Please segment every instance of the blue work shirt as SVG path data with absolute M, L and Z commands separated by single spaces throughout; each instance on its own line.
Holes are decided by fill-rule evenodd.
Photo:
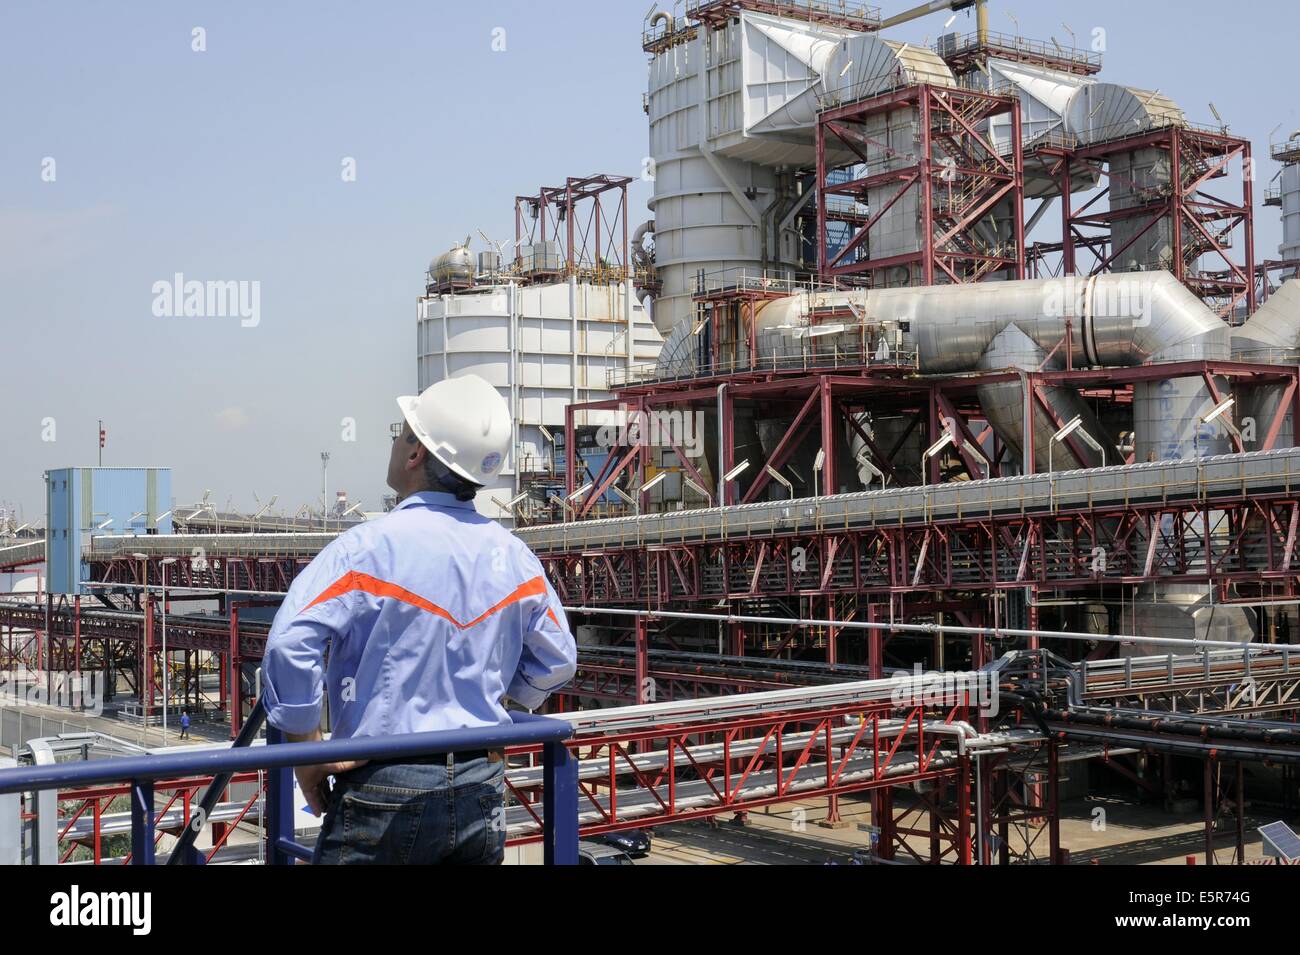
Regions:
M 513 534 L 448 493 L 425 491 L 407 497 L 389 514 L 351 528 L 324 548 L 294 580 L 272 624 L 264 655 L 262 687 L 270 723 L 285 732 L 304 734 L 319 726 L 323 681 L 328 687 L 333 737 L 382 735 L 510 724 L 503 695 L 532 710 L 574 676 L 577 650 L 561 606 L 535 555 Z

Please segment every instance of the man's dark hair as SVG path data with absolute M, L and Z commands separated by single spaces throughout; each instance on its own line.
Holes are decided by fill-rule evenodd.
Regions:
M 424 471 L 428 490 L 450 492 L 460 501 L 472 500 L 476 496 L 479 486 L 462 478 L 451 471 L 430 452 L 425 456 Z M 414 434 L 408 434 L 407 441 L 413 444 L 418 440 Z

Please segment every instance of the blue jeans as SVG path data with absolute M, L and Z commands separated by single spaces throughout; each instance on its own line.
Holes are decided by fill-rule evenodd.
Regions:
M 492 865 L 502 863 L 505 841 L 504 762 L 479 758 L 463 762 L 388 763 L 367 765 L 337 778 L 314 851 L 313 864 L 469 864 Z

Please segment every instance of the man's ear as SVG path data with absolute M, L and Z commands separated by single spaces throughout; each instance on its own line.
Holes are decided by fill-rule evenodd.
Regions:
M 406 469 L 411 470 L 423 467 L 424 459 L 428 452 L 421 442 L 416 441 L 413 446 L 406 463 Z

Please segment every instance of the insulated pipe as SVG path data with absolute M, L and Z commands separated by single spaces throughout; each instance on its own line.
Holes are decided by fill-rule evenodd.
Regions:
M 1100 442 L 1106 433 L 1089 406 L 1075 390 L 1057 386 L 1043 386 L 1041 392 L 1056 418 L 1052 420 L 1038 408 L 1032 398 L 1027 402 L 1023 375 L 1016 380 L 978 385 L 976 390 L 983 411 L 989 423 L 1017 455 L 1022 455 L 1024 446 L 1024 423 L 1028 414 L 1033 423 L 1034 471 L 1050 471 L 1055 464 L 1064 463 L 1064 469 L 1076 467 L 1086 468 L 1103 466 L 1106 455 L 1083 442 L 1066 442 L 1053 458 L 1052 438 L 1063 424 L 1079 416 L 1084 430 Z M 1048 363 L 1048 354 L 1013 323 L 1008 325 L 994 338 L 979 361 L 979 370 L 995 370 L 1009 368 L 1030 372 L 1042 369 Z M 1109 458 L 1114 461 L 1119 456 L 1111 444 Z M 1059 367 L 1064 363 L 1057 361 L 1051 367 Z
M 631 252 L 633 259 L 637 264 L 648 268 L 650 264 L 650 259 L 642 244 L 647 234 L 654 234 L 656 221 L 652 218 L 641 223 L 634 232 L 631 241 Z
M 665 25 L 665 36 L 673 32 L 675 25 L 674 17 L 672 13 L 665 11 L 658 11 L 651 16 L 650 21 L 650 31 L 653 36 L 657 24 L 662 20 Z
M 931 374 L 968 372 L 980 369 L 982 360 L 1000 334 L 1011 325 L 1045 354 L 1072 354 L 1080 365 L 1115 367 L 1164 362 L 1227 359 L 1229 355 L 1229 327 L 1169 272 L 1109 273 L 1085 279 L 1060 278 L 800 294 L 766 304 L 756 318 L 761 329 L 790 329 L 803 324 L 810 305 L 852 305 L 867 323 L 897 321 L 909 323 L 908 343 L 917 350 L 920 372 Z M 1134 387 L 1138 461 L 1176 459 L 1215 453 L 1214 441 L 1198 440 L 1199 418 L 1213 403 L 1205 382 L 1197 378 L 1137 383 Z M 857 328 L 846 333 L 856 338 Z M 1018 436 L 1003 434 L 1004 441 Z
M 967 8 L 978 1 L 976 0 L 932 0 L 909 9 L 882 21 L 879 28 L 884 29 L 899 25 L 925 16 L 933 12 L 950 10 L 957 11 Z M 987 28 L 983 13 L 984 0 L 978 0 L 979 10 L 982 31 Z
M 1300 362 L 1300 280 L 1290 279 L 1274 292 L 1246 323 L 1231 334 L 1232 356 L 1234 360 L 1280 365 L 1294 365 Z M 1233 416 L 1239 428 L 1246 425 L 1248 417 L 1253 419 L 1254 428 L 1247 430 L 1246 450 L 1261 450 L 1269 428 L 1273 421 L 1287 387 L 1284 383 L 1270 383 L 1241 389 L 1240 404 L 1234 411 Z M 1275 439 L 1274 447 L 1294 446 L 1295 441 L 1292 409 L 1288 409 Z

